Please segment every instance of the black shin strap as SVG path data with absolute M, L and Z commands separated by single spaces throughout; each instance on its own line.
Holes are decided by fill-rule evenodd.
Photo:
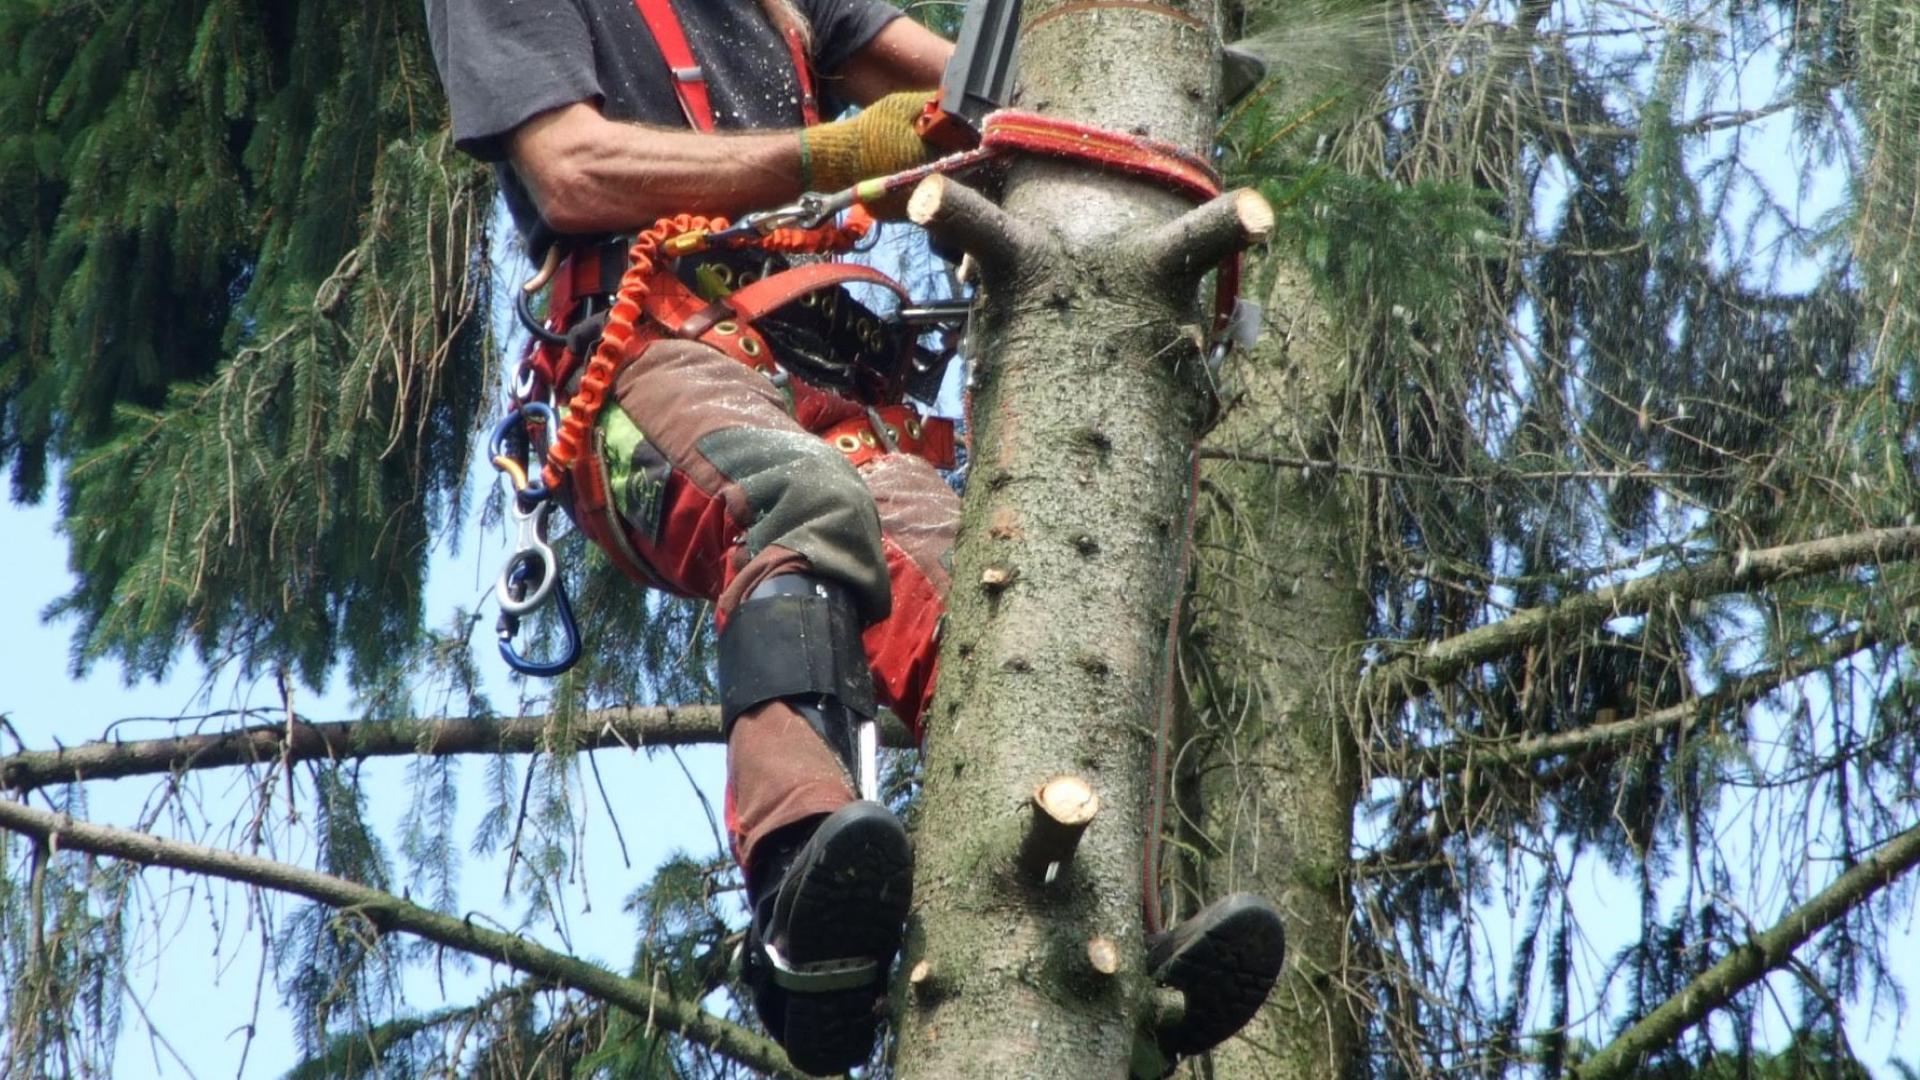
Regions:
M 862 627 L 852 602 L 839 587 L 805 575 L 787 575 L 770 580 L 735 609 L 718 641 L 718 666 L 724 730 L 728 735 L 737 716 L 764 702 L 781 698 L 812 699 L 829 698 L 860 717 L 871 717 L 875 710 L 873 686 L 861 640 Z

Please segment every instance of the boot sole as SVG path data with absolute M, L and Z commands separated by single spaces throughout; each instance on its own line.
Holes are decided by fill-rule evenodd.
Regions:
M 1159 1035 L 1163 1050 L 1182 1057 L 1207 1051 L 1238 1032 L 1260 1010 L 1278 977 L 1285 956 L 1284 931 L 1278 914 L 1266 902 L 1247 894 L 1233 894 L 1197 914 L 1198 925 L 1153 969 L 1156 982 L 1181 990 L 1186 1001 L 1183 1021 Z
M 891 813 L 876 803 L 857 803 L 827 819 L 811 843 L 819 846 L 797 885 L 789 915 L 785 953 L 794 964 L 870 956 L 883 962 L 878 983 L 850 990 L 812 994 L 785 992 L 783 1035 L 788 1056 L 798 1068 L 817 1075 L 843 1072 L 868 1060 L 881 1016 L 878 1006 L 886 990 L 887 970 L 900 946 L 911 898 L 911 852 L 904 829 Z

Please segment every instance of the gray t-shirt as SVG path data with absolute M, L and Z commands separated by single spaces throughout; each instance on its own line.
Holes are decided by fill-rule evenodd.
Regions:
M 540 220 L 528 191 L 505 161 L 504 135 L 541 112 L 579 101 L 594 101 L 608 119 L 667 127 L 686 127 L 667 65 L 632 0 L 425 0 L 432 48 L 450 103 L 456 145 L 484 161 L 495 162 L 501 188 L 523 236 L 531 238 Z M 787 46 L 755 0 L 677 0 L 674 6 L 708 86 L 716 127 L 723 129 L 793 128 L 802 124 L 798 85 Z M 822 114 L 831 118 L 846 104 L 835 97 L 832 74 L 901 12 L 881 0 L 796 0 L 813 29 L 812 61 Z

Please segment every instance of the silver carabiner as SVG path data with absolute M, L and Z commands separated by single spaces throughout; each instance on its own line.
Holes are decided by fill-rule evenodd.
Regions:
M 516 617 L 523 616 L 537 609 L 547 601 L 558 579 L 557 565 L 554 554 L 546 539 L 548 519 L 555 505 L 551 501 L 541 500 L 530 509 L 523 509 L 519 499 L 512 501 L 512 512 L 518 524 L 518 546 L 503 569 L 496 586 L 496 594 L 501 612 Z

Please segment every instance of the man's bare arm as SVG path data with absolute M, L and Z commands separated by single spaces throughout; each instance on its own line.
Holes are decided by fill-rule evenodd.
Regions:
M 506 146 L 514 167 L 529 188 L 546 224 L 560 233 L 577 234 L 627 230 L 647 226 L 661 216 L 677 213 L 736 214 L 786 203 L 799 194 L 800 152 L 796 130 L 713 135 L 609 121 L 590 102 L 577 102 L 536 116 L 511 132 Z
M 931 89 L 938 85 L 953 50 L 953 45 L 909 18 L 897 18 L 887 24 L 873 39 L 847 59 L 840 69 L 825 79 L 840 96 L 857 104 L 865 105 L 895 91 Z
M 710 135 L 677 129 L 653 128 L 607 120 L 592 102 L 578 102 L 535 116 L 508 136 L 507 153 L 550 227 L 561 233 L 582 234 L 636 229 L 672 213 L 739 214 L 786 203 L 800 194 L 800 144 L 797 131 L 748 132 Z M 911 19 L 894 19 L 831 76 L 835 93 L 862 105 L 896 90 L 929 89 L 937 84 L 953 47 Z

